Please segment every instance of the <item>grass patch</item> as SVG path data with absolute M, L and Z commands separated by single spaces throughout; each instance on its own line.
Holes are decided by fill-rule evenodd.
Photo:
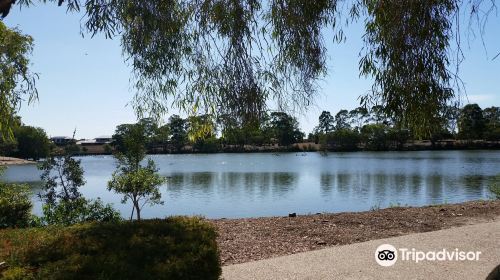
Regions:
M 199 218 L 174 217 L 165 219 L 147 220 L 136 222 L 94 223 L 64 227 L 54 227 L 23 229 L 12 229 L 0 230 L 0 263 L 5 261 L 7 265 L 0 269 L 0 278 L 7 279 L 218 279 L 221 273 L 218 251 L 216 241 L 216 232 L 213 226 Z

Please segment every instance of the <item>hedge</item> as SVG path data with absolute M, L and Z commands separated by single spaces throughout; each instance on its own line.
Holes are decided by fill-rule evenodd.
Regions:
M 216 232 L 213 226 L 199 218 L 174 217 L 166 219 L 144 220 L 139 222 L 95 223 L 85 224 L 68 227 L 53 227 L 22 229 L 10 229 L 0 230 L 0 262 L 7 262 L 0 269 L 2 279 L 219 279 L 221 270 L 216 240 Z

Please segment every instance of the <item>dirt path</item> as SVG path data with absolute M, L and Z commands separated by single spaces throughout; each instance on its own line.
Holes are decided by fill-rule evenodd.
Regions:
M 265 260 L 223 267 L 223 280 L 238 279 L 378 279 L 475 279 L 485 279 L 492 272 L 490 280 L 499 279 L 499 275 L 492 271 L 500 264 L 500 220 L 489 222 L 426 233 L 420 233 L 335 247 Z M 457 249 L 461 252 L 481 252 L 476 260 L 446 260 L 436 261 L 424 260 L 419 262 L 404 260 L 401 250 L 405 248 L 414 249 L 423 253 L 444 251 L 453 252 Z M 396 248 L 396 255 L 394 266 L 386 267 L 378 265 L 375 259 L 375 254 L 377 247 L 383 244 L 390 244 Z
M 8 157 L 4 157 L 0 156 L 0 166 L 11 165 L 15 165 L 30 164 L 34 164 L 35 162 L 17 158 Z
M 229 219 L 211 220 L 218 229 L 219 234 L 218 241 L 223 265 L 236 264 L 320 249 L 333 246 L 349 244 L 416 233 L 427 232 L 500 219 L 500 201 L 477 201 L 459 204 L 432 206 L 415 208 L 401 207 L 355 213 L 324 214 L 300 216 L 294 218 L 284 217 L 240 219 Z

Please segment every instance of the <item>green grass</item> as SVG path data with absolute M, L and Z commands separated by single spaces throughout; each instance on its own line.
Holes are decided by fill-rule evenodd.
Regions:
M 2 279 L 219 279 L 221 271 L 216 240 L 216 232 L 212 225 L 198 218 L 174 217 L 163 220 L 146 220 L 139 222 L 95 223 L 64 227 L 55 227 L 0 230 L 0 263 L 4 261 L 8 264 L 6 268 L 0 268 Z

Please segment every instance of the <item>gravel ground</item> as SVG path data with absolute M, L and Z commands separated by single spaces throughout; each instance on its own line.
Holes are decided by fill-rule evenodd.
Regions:
M 292 218 L 286 217 L 273 217 L 242 219 L 224 219 L 210 220 L 218 229 L 219 236 L 218 241 L 222 264 L 227 265 L 247 262 L 314 250 L 332 246 L 349 244 L 416 233 L 432 231 L 498 219 L 500 215 L 500 201 L 476 201 L 464 203 L 422 207 L 398 207 L 365 212 L 349 213 L 306 215 Z
M 35 162 L 22 159 L 9 157 L 1 157 L 0 155 L 0 166 L 5 165 L 13 165 L 30 164 L 35 163 Z

